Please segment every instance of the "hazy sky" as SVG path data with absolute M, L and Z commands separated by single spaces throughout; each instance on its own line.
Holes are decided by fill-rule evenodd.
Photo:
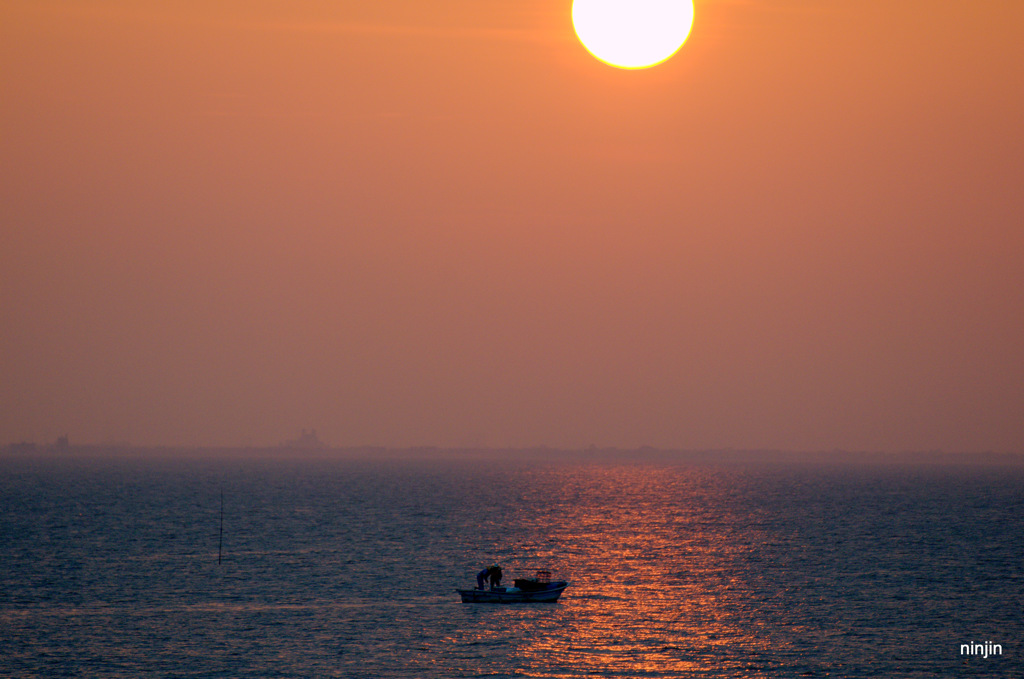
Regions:
M 1024 2 L 1016 0 L 697 0 L 692 36 L 675 58 L 649 71 L 619 71 L 597 61 L 574 39 L 570 0 L 174 0 L 0 0 L 0 444 L 70 434 L 73 443 L 123 439 L 142 444 L 272 444 L 312 427 L 334 445 L 640 446 L 707 448 L 1024 450 Z

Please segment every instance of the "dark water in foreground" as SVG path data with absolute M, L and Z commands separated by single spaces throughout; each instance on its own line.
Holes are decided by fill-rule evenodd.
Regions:
M 590 463 L 388 462 L 37 462 L 0 460 L 0 676 L 31 677 L 879 677 L 1024 676 L 1020 654 L 1024 627 L 1024 477 L 1021 470 L 756 468 Z M 470 585 L 479 566 L 501 562 L 508 579 L 545 566 L 573 584 L 558 604 L 523 606 L 463 605 L 453 589 Z M 989 641 L 1003 645 L 1002 657 L 961 657 L 960 644 Z M 224 561 L 217 564 L 220 491 L 225 495 Z

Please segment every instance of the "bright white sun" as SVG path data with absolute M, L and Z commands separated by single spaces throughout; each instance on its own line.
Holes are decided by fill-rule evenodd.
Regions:
M 646 68 L 661 63 L 673 55 L 687 39 L 692 25 L 694 12 L 692 0 L 574 0 L 572 8 L 573 25 L 581 42 L 596 58 L 615 67 L 627 69 Z

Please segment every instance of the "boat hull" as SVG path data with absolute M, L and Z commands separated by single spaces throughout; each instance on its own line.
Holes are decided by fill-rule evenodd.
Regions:
M 534 591 L 526 591 L 515 588 L 503 588 L 495 590 L 463 589 L 455 590 L 461 595 L 463 603 L 552 603 L 556 602 L 569 583 L 564 581 L 550 583 L 547 588 Z

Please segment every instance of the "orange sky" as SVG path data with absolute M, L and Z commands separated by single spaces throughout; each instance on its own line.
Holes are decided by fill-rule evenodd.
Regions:
M 0 0 L 0 443 L 71 435 L 72 442 L 127 440 L 141 444 L 272 444 L 312 427 L 334 445 L 640 446 L 707 448 L 1024 450 L 1024 3 L 1019 0 L 698 0 L 691 39 L 673 59 L 652 70 L 620 71 L 597 62 L 574 40 L 569 0 L 177 1 L 162 9 L 129 0 Z

